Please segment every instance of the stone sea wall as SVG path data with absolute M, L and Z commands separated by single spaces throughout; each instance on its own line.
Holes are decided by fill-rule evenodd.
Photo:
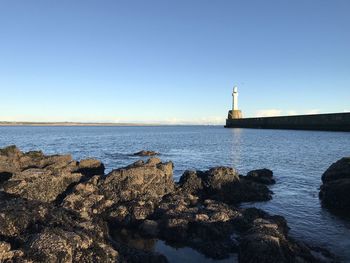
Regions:
M 238 119 L 227 119 L 225 128 L 250 128 L 273 129 L 284 129 L 307 130 L 314 130 L 337 131 L 350 131 L 350 112 L 345 113 L 320 114 L 310 115 L 301 115 L 289 116 L 269 117 L 248 118 Z

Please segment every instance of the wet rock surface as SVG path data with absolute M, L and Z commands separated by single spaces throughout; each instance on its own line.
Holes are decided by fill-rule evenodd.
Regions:
M 331 165 L 325 172 L 322 176 L 322 180 L 323 184 L 321 186 L 319 196 L 321 200 L 323 205 L 329 208 L 341 211 L 350 214 L 350 157 L 344 157 Z
M 268 185 L 275 184 L 275 180 L 273 178 L 273 173 L 271 170 L 264 168 L 265 169 L 260 169 L 251 171 L 247 174 L 246 178 L 249 180 L 260 183 Z
M 148 156 L 154 156 L 159 155 L 159 153 L 154 151 L 143 150 L 138 152 L 137 152 L 132 155 L 137 156 L 143 156 L 141 157 Z
M 154 243 L 149 240 L 162 240 L 175 246 L 185 246 L 190 247 L 213 259 L 224 259 L 235 253 L 241 262 L 332 262 L 335 258 L 325 250 L 312 248 L 289 237 L 287 224 L 283 217 L 270 215 L 263 211 L 255 208 L 243 209 L 238 207 L 239 203 L 247 201 L 265 201 L 271 199 L 271 192 L 266 185 L 273 181 L 272 172 L 265 170 L 256 170 L 246 176 L 240 176 L 236 170 L 228 167 L 217 167 L 204 171 L 186 171 L 177 184 L 173 180 L 173 164 L 153 157 L 146 161 L 138 161 L 126 167 L 116 169 L 105 176 L 103 164 L 97 160 L 88 159 L 77 162 L 69 155 L 57 155 L 47 156 L 39 151 L 24 153 L 12 146 L 0 150 L 0 262 L 167 262 L 167 257 L 154 250 Z M 142 242 L 144 238 L 149 241 Z
M 189 193 L 202 198 L 209 198 L 232 204 L 237 204 L 242 202 L 265 201 L 272 199 L 272 193 L 267 186 L 262 183 L 256 182 L 245 176 L 240 176 L 236 170 L 228 167 L 216 167 L 206 171 L 186 171 L 180 179 L 179 184 L 183 193 Z

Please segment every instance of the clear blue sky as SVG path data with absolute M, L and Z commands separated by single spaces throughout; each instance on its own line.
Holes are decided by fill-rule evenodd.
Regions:
M 350 1 L 296 0 L 235 1 L 231 0 L 159 0 L 155 1 L 113 0 L 96 1 L 84 0 L 41 1 L 33 0 L 0 0 L 0 120 L 47 121 L 132 121 L 178 123 L 223 123 L 231 104 L 231 88 L 236 83 L 239 88 L 239 105 L 245 116 L 318 112 L 337 112 L 350 110 Z

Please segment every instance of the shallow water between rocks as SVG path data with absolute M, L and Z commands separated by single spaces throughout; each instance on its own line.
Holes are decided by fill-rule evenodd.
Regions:
M 277 183 L 270 188 L 274 193 L 273 200 L 267 202 L 243 204 L 241 206 L 254 206 L 265 210 L 272 214 L 278 214 L 285 217 L 291 230 L 291 236 L 315 246 L 324 246 L 340 257 L 344 261 L 350 262 L 350 219 L 342 216 L 336 215 L 321 207 L 318 196 L 322 173 L 334 162 L 344 156 L 350 156 L 350 133 L 340 132 L 240 129 L 225 129 L 220 126 L 168 126 L 146 127 L 22 127 L 0 127 L 0 148 L 15 143 L 22 151 L 37 150 L 42 150 L 47 154 L 56 154 L 71 153 L 76 160 L 88 157 L 94 157 L 103 161 L 108 171 L 131 163 L 141 158 L 131 154 L 141 150 L 153 150 L 161 153 L 160 158 L 165 161 L 170 160 L 174 162 L 175 168 L 174 180 L 177 180 L 186 169 L 199 169 L 204 170 L 214 166 L 222 165 L 235 167 L 240 173 L 244 174 L 253 169 L 266 168 L 273 170 Z M 170 262 L 215 262 L 190 248 L 176 248 L 161 241 L 155 241 L 153 249 L 166 255 Z M 235 261 L 235 255 L 229 261 Z

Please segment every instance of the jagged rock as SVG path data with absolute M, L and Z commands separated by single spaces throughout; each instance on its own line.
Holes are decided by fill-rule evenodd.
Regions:
M 350 194 L 349 196 L 350 188 L 350 157 L 346 157 L 339 160 L 331 165 L 325 172 L 322 176 L 323 185 L 321 185 L 319 196 L 321 200 L 323 205 L 332 209 L 341 210 L 349 214 L 350 208 Z
M 24 171 L 14 174 L 7 182 L 3 183 L 3 188 L 6 193 L 18 195 L 25 198 L 32 200 L 38 200 L 46 202 L 51 202 L 53 201 L 73 183 L 79 182 L 83 175 L 79 173 L 61 172 L 54 173 L 52 170 L 46 169 L 31 168 Z
M 18 258 L 20 258 L 24 255 L 23 251 L 19 250 L 12 250 L 11 248 L 11 244 L 10 244 L 6 242 L 0 241 L 0 262 L 10 262 Z
M 106 211 L 109 217 L 113 218 L 119 222 L 127 222 L 140 220 L 146 218 L 148 214 L 152 213 L 155 205 L 163 196 L 174 190 L 173 173 L 173 165 L 171 162 L 163 163 L 157 158 L 150 158 L 147 162 L 139 161 L 124 168 L 114 170 L 104 178 L 94 177 L 87 181 L 79 184 L 75 187 L 73 192 L 64 199 L 63 206 L 76 211 L 83 217 L 88 218 Z
M 216 167 L 204 172 L 200 171 L 186 171 L 180 179 L 179 182 L 180 191 L 183 193 L 190 193 L 202 198 L 207 199 L 209 198 L 222 201 L 231 204 L 237 204 L 241 202 L 258 201 L 265 201 L 271 199 L 271 191 L 263 184 L 252 181 L 245 178 L 240 178 L 238 173 L 234 169 L 226 167 Z
M 20 158 L 22 155 L 22 153 L 16 146 L 12 145 L 13 146 L 9 146 L 2 149 L 0 149 L 0 177 L 2 173 L 5 173 L 12 174 L 20 170 Z
M 275 182 L 275 180 L 273 178 L 273 173 L 271 170 L 264 168 L 265 169 L 261 169 L 250 171 L 245 178 L 253 181 L 259 183 L 268 184 L 266 185 L 274 184 Z
M 105 168 L 103 163 L 98 160 L 94 159 L 84 159 L 84 160 L 79 161 L 77 173 L 78 172 L 86 176 L 90 177 L 94 175 L 104 175 Z
M 334 256 L 328 253 L 325 253 L 320 257 L 315 256 L 312 249 L 301 243 L 299 243 L 288 237 L 288 228 L 285 219 L 280 216 L 270 216 L 266 214 L 264 216 L 253 219 L 251 226 L 242 234 L 239 246 L 239 262 L 245 262 L 249 263 L 253 262 L 270 263 L 308 262 L 335 262 Z
M 144 150 L 137 152 L 132 155 L 137 156 L 144 156 L 142 157 L 147 156 L 152 156 L 159 155 L 159 153 L 154 151 L 149 151 Z
M 113 248 L 105 244 L 95 243 L 93 237 L 82 231 L 69 231 L 54 227 L 50 228 L 45 228 L 38 233 L 31 235 L 26 244 L 27 256 L 37 262 L 111 262 L 115 262 L 118 254 Z
M 23 257 L 23 260 L 38 262 L 115 262 L 118 258 L 118 254 L 106 241 L 108 234 L 108 230 L 102 221 L 86 221 L 79 218 L 73 213 L 62 208 L 55 207 L 50 204 L 37 201 L 26 200 L 19 197 L 15 197 L 4 194 L 0 195 L 0 240 L 3 238 L 17 244 L 22 249 L 14 251 L 9 251 L 9 247 L 4 245 L 2 249 L 8 258 L 11 254 L 13 257 Z M 0 242 L 0 254 L 1 256 L 1 245 L 5 242 Z
M 331 165 L 324 173 L 322 176 L 322 182 L 325 183 L 332 181 L 334 181 L 340 179 L 349 179 L 350 177 L 350 157 L 344 157 Z
M 5 194 L 0 192 L 0 236 L 15 237 L 20 235 L 30 226 L 36 224 L 34 223 L 40 221 L 44 221 L 49 212 L 49 208 L 46 204 L 39 202 L 35 201 L 31 201 L 20 198 L 13 197 L 12 198 Z
M 223 203 L 212 200 L 206 200 L 193 206 L 190 196 L 179 195 L 175 194 L 166 196 L 159 205 L 159 207 L 151 217 L 156 223 L 157 227 L 157 233 L 159 230 L 159 236 L 166 241 L 178 243 L 197 249 L 206 255 L 213 258 L 225 258 L 231 253 L 236 251 L 238 245 L 230 238 L 235 228 L 232 222 L 241 215 L 238 210 Z M 142 224 L 141 230 L 148 234 L 147 230 L 145 231 Z
M 229 184 L 233 184 L 239 182 L 239 175 L 237 171 L 232 168 L 226 167 L 214 167 L 216 168 L 212 168 L 201 175 L 204 184 L 210 192 L 214 192 L 221 191 L 225 186 Z
M 184 172 L 184 174 L 180 177 L 179 184 L 180 188 L 181 186 L 181 191 L 184 193 L 191 194 L 200 195 L 203 190 L 204 187 L 202 177 L 199 175 L 198 174 L 202 172 L 198 171 L 188 171 L 188 170 Z
M 92 159 L 83 160 L 79 163 L 73 160 L 71 155 L 56 155 L 46 156 L 40 151 L 33 151 L 24 153 L 14 146 L 10 146 L 0 150 L 0 183 L 6 193 L 17 195 L 32 200 L 38 200 L 48 202 L 54 201 L 70 187 L 81 180 L 85 176 L 91 176 L 97 174 L 102 175 L 104 172 L 104 166 L 100 161 Z

